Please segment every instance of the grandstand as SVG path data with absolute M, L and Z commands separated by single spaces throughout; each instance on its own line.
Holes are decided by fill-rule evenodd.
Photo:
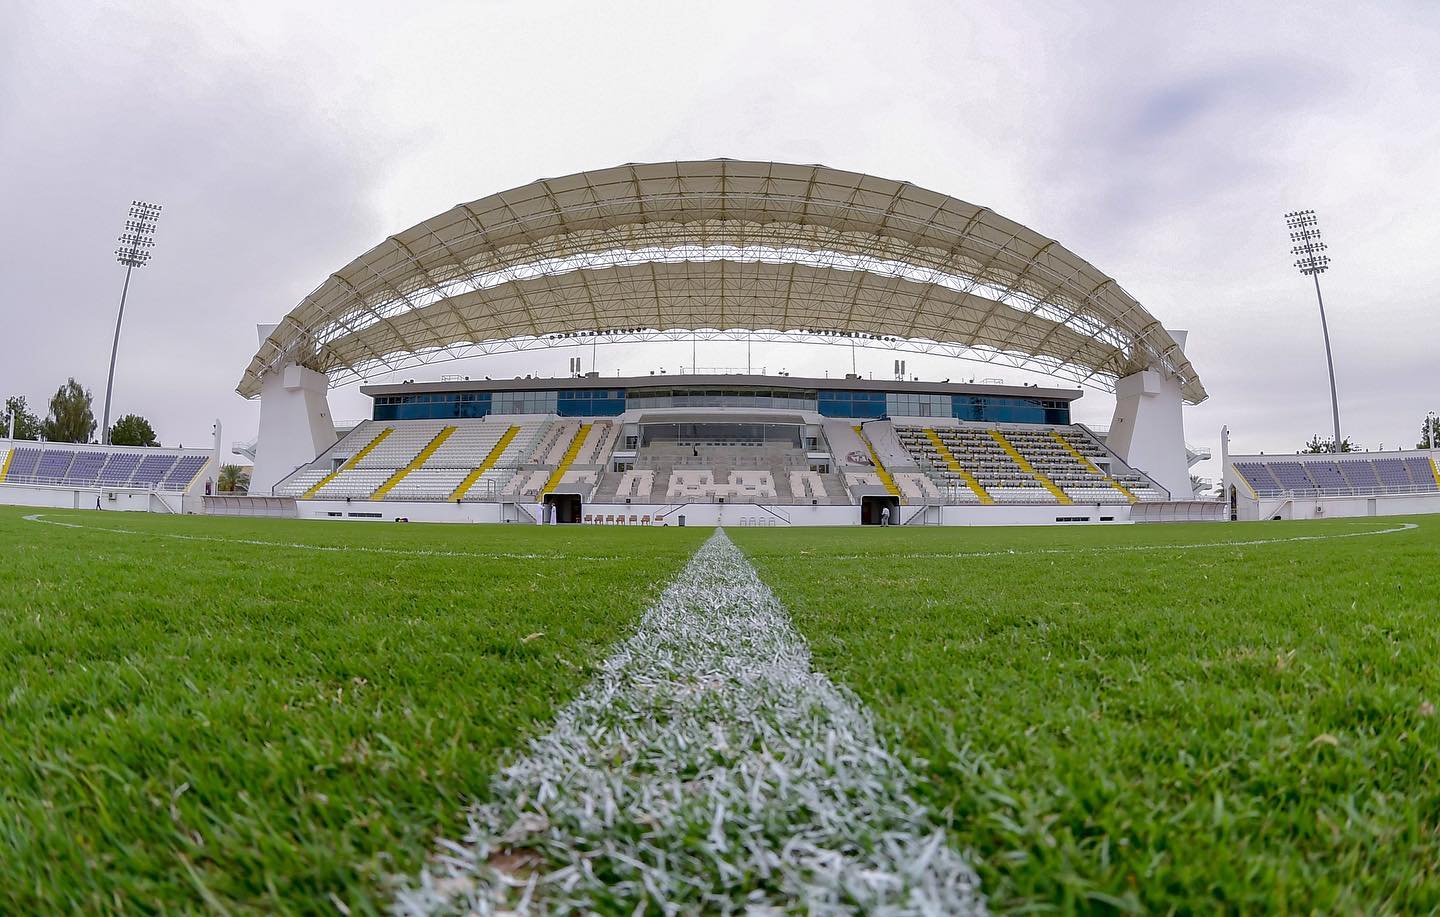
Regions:
M 905 183 L 813 165 L 711 160 L 627 165 L 550 179 L 462 204 L 392 236 L 335 272 L 276 324 L 260 327 L 260 346 L 236 389 L 261 404 L 252 493 L 292 501 L 299 516 L 489 521 L 725 522 L 733 516 L 773 524 L 847 524 L 888 517 L 919 525 L 1130 521 L 1165 503 L 1168 518 L 1208 518 L 1220 507 L 1193 505 L 1181 407 L 1207 396 L 1184 352 L 1185 333 L 1168 331 L 1112 279 L 1055 241 L 986 209 Z M 887 347 L 1037 371 L 1067 387 L 756 375 L 537 378 L 367 386 L 372 417 L 338 437 L 326 391 L 372 374 L 510 350 L 699 339 Z M 1070 421 L 1077 385 L 1115 394 L 1115 412 L 1104 437 Z
M 103 508 L 163 512 L 201 512 L 204 486 L 215 479 L 214 453 L 191 450 L 8 441 L 0 441 L 0 502 L 16 505 L 74 508 Z
M 1125 462 L 1085 426 L 1069 422 L 1071 405 L 1082 391 L 1019 386 L 732 375 L 622 378 L 518 379 L 367 386 L 361 390 L 373 399 L 372 416 L 276 484 L 272 494 L 296 501 L 298 515 L 323 518 L 519 521 L 553 516 L 557 521 L 666 525 L 731 521 L 737 524 L 850 524 L 875 520 L 885 506 L 898 521 L 931 524 L 1130 520 L 1138 503 L 1174 503 L 1165 487 Z
M 1228 431 L 1225 435 L 1224 484 L 1231 519 L 1242 520 L 1306 518 L 1329 516 L 1366 516 L 1440 512 L 1440 450 L 1288 455 L 1241 455 L 1228 453 Z

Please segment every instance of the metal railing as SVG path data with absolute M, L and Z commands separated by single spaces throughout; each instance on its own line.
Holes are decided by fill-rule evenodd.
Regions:
M 1440 494 L 1440 488 L 1434 485 L 1382 485 L 1379 489 L 1366 487 L 1342 486 L 1320 486 L 1304 488 L 1266 489 L 1255 488 L 1256 497 L 1262 499 L 1286 499 L 1328 497 L 1362 497 L 1399 496 L 1423 494 Z

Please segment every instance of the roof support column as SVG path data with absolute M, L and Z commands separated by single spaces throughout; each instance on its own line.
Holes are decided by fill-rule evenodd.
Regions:
M 1118 379 L 1115 385 L 1116 404 L 1107 439 L 1107 446 L 1130 466 L 1144 472 L 1169 491 L 1173 500 L 1189 500 L 1192 494 L 1183 426 L 1181 385 L 1177 379 L 1153 370 L 1146 370 Z M 1171 331 L 1171 335 L 1183 346 L 1187 332 Z
M 328 376 L 292 363 L 265 374 L 261 385 L 259 435 L 249 493 L 259 496 L 270 495 L 274 486 L 298 467 L 311 461 L 336 442 L 336 433 L 328 402 Z M 273 326 L 262 326 L 259 333 L 263 341 Z

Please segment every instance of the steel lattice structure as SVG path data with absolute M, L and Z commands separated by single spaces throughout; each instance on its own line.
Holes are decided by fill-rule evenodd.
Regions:
M 1202 402 L 1207 394 L 1182 349 L 1151 314 L 1109 277 L 1062 245 L 992 211 L 906 183 L 821 166 L 723 160 L 628 165 L 545 180 L 454 207 L 385 240 L 335 273 L 293 309 L 262 344 L 236 390 L 247 398 L 259 394 L 262 377 L 292 362 L 329 375 L 335 385 L 358 380 L 373 369 L 397 369 L 479 354 L 602 341 L 758 339 L 881 346 L 1014 365 L 1102 388 L 1131 373 L 1152 368 L 1179 378 L 1186 402 Z

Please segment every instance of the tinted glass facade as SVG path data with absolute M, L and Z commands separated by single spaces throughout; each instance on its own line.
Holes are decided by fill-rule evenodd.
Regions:
M 821 415 L 835 417 L 878 418 L 885 415 L 887 411 L 887 396 L 884 392 L 834 391 L 827 390 L 818 392 L 818 410 Z
M 630 391 L 625 396 L 631 410 L 680 407 L 710 407 L 765 408 L 811 411 L 817 411 L 816 392 L 796 389 L 739 388 L 674 388 L 637 389 Z
M 1035 398 L 969 395 L 953 395 L 953 416 L 959 420 L 1014 423 L 1070 424 L 1070 409 L 1067 401 Z
M 557 414 L 561 416 L 617 416 L 628 409 L 706 407 L 786 409 L 817 412 L 824 416 L 863 419 L 929 417 L 952 417 L 967 421 L 1050 424 L 1070 423 L 1069 403 L 1063 400 L 991 395 L 961 395 L 837 390 L 677 388 L 553 390 L 514 392 L 465 392 L 423 393 L 375 396 L 373 418 L 377 420 L 476 418 L 492 414 Z

